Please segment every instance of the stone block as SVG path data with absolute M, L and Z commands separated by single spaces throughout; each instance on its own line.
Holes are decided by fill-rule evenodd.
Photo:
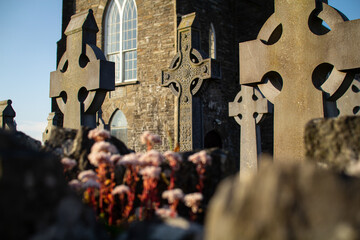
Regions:
M 261 166 L 258 174 L 239 179 L 239 176 L 228 179 L 221 183 L 210 203 L 205 226 L 205 240 L 220 240 L 224 239 L 231 240 L 256 240 L 260 239 L 273 240 L 297 240 L 360 239 L 360 226 L 360 194 L 358 190 L 360 186 L 360 179 L 345 177 L 334 172 L 320 169 L 314 164 L 303 162 L 304 163 L 270 164 Z
M 338 171 L 343 171 L 350 166 L 359 161 L 360 157 L 360 117 L 350 116 L 346 116 L 344 117 L 329 119 L 316 119 L 311 121 L 306 125 L 305 138 L 306 158 L 318 162 Z

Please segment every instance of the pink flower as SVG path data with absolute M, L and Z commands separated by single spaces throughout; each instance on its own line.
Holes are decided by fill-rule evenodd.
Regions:
M 91 139 L 95 140 L 96 142 L 101 141 L 105 141 L 106 139 L 110 139 L 111 137 L 110 132 L 106 130 L 92 129 L 94 130 L 90 130 L 88 134 L 88 138 Z
M 139 164 L 140 163 L 139 160 L 139 156 L 141 156 L 137 153 L 129 153 L 131 154 L 127 154 L 122 157 L 120 161 L 117 162 L 118 165 L 129 165 L 134 166 Z
M 159 179 L 159 176 L 161 172 L 161 168 L 159 167 L 152 166 L 148 166 L 146 167 L 141 170 L 140 169 L 140 174 L 144 176 L 143 177 L 144 179 L 151 178 Z
M 172 209 L 164 208 L 160 208 L 155 211 L 156 215 L 162 218 L 177 217 L 177 212 L 173 211 Z
M 111 153 L 107 152 L 93 152 L 88 155 L 88 158 L 91 164 L 97 167 L 99 164 L 103 163 L 107 164 L 109 163 L 113 163 L 110 161 L 111 155 Z
M 211 157 L 207 154 L 205 150 L 203 150 L 201 151 L 190 156 L 189 156 L 188 160 L 192 162 L 197 165 L 201 164 L 202 165 L 211 165 Z
M 176 200 L 181 200 L 184 196 L 183 191 L 181 189 L 177 188 L 178 189 L 168 190 L 167 190 L 162 193 L 162 197 L 163 199 L 167 199 L 170 204 L 174 202 Z
M 70 170 L 74 168 L 77 164 L 76 160 L 65 157 L 61 159 L 61 162 L 64 167 L 66 170 Z
M 184 199 L 185 203 L 186 206 L 190 207 L 193 213 L 197 213 L 198 210 L 201 202 L 203 199 L 203 195 L 200 193 L 193 193 L 185 195 Z
M 108 152 L 112 154 L 117 154 L 118 152 L 116 147 L 112 144 L 108 142 L 101 141 L 99 142 L 94 143 L 91 149 L 91 151 L 92 153 L 97 152 Z
M 92 179 L 91 179 L 87 180 L 87 181 L 83 183 L 82 187 L 86 189 L 87 188 L 98 188 L 99 190 L 100 186 L 100 185 L 101 184 L 96 181 Z
M 160 136 L 157 135 L 149 132 L 150 131 L 146 131 L 141 135 L 140 139 L 142 144 L 146 144 L 150 143 L 152 144 L 157 143 L 161 143 L 161 139 Z
M 180 154 L 177 153 L 172 151 L 168 151 L 164 153 L 164 157 L 168 160 L 170 167 L 174 169 L 174 170 L 178 170 L 179 168 L 179 163 L 182 162 L 182 158 L 181 158 Z
M 82 187 L 82 185 L 80 181 L 76 179 L 71 180 L 68 184 L 72 189 L 76 190 L 80 190 Z
M 89 180 L 89 179 L 96 180 L 98 178 L 96 174 L 93 170 L 85 170 L 87 171 L 83 171 L 79 173 L 78 178 L 80 181 L 85 182 Z
M 116 164 L 124 157 L 119 154 L 114 154 L 116 155 L 112 155 L 110 158 L 110 161 L 114 164 Z
M 124 185 L 121 185 L 117 186 L 113 189 L 111 193 L 112 195 L 121 194 L 128 193 L 130 190 L 128 186 Z
M 140 157 L 139 160 L 140 161 L 142 165 L 149 165 L 156 166 L 160 166 L 161 164 L 164 160 L 164 158 L 161 153 L 155 150 L 151 150 L 147 152 Z

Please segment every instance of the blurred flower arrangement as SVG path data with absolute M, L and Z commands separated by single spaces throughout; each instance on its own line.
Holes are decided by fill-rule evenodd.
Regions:
M 179 153 L 174 151 L 178 151 L 178 147 L 173 151 L 167 151 L 163 154 L 153 149 L 155 145 L 161 143 L 160 137 L 147 131 L 143 133 L 140 139 L 147 149 L 146 153 L 132 153 L 125 155 L 120 155 L 116 147 L 107 140 L 111 138 L 109 131 L 94 129 L 88 132 L 88 138 L 95 140 L 87 159 L 94 168 L 79 173 L 76 179 L 69 181 L 69 185 L 83 196 L 83 201 L 94 209 L 98 218 L 111 226 L 125 225 L 135 220 L 149 220 L 157 217 L 162 218 L 175 217 L 179 216 L 179 205 L 186 209 L 188 218 L 193 221 L 197 221 L 197 216 L 202 210 L 203 191 L 206 166 L 211 165 L 211 158 L 205 151 L 201 151 L 188 157 L 188 161 L 194 164 L 198 178 L 196 186 L 197 192 L 184 193 L 177 185 L 177 173 L 180 169 L 184 160 Z M 77 164 L 75 159 L 63 158 L 61 162 L 64 168 L 64 172 L 72 170 Z M 120 169 L 124 173 L 119 181 L 116 177 Z

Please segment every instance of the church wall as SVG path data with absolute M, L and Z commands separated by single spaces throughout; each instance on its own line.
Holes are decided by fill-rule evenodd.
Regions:
M 197 18 L 200 23 L 201 39 L 201 47 L 203 52 L 209 54 L 209 36 L 210 24 L 212 23 L 214 27 L 216 35 L 217 60 L 221 63 L 222 76 L 221 80 L 212 80 L 208 81 L 207 87 L 202 90 L 202 98 L 204 130 L 204 136 L 211 131 L 215 131 L 221 136 L 223 149 L 229 152 L 230 157 L 234 159 L 239 159 L 240 133 L 240 126 L 236 123 L 234 119 L 228 116 L 228 103 L 233 101 L 240 88 L 239 81 L 239 42 L 255 39 L 261 27 L 273 11 L 273 0 L 218 0 L 200 1 L 178 0 L 177 5 L 178 23 L 182 15 L 197 11 Z M 262 141 L 266 143 L 265 149 L 273 147 L 266 141 Z
M 239 148 L 240 128 L 233 118 L 228 117 L 228 103 L 233 101 L 240 88 L 239 83 L 239 42 L 255 39 L 262 25 L 273 11 L 273 0 L 143 0 L 136 0 L 138 19 L 138 42 L 137 83 L 130 85 L 121 85 L 108 94 L 102 108 L 102 116 L 106 124 L 110 122 L 112 115 L 118 108 L 124 112 L 128 122 L 128 147 L 138 151 L 144 150 L 144 146 L 140 145 L 139 138 L 142 132 L 146 130 L 159 134 L 164 142 L 159 149 L 164 151 L 169 150 L 168 135 L 174 136 L 174 96 L 168 88 L 161 87 L 161 70 L 167 68 L 176 53 L 176 27 L 183 15 L 193 12 L 197 12 L 197 19 L 200 23 L 202 52 L 209 53 L 209 35 L 210 23 L 214 25 L 216 36 L 217 59 L 221 64 L 222 80 L 209 80 L 207 85 L 200 91 L 203 109 L 204 135 L 209 132 L 214 131 L 220 135 L 223 148 L 229 152 L 231 158 L 239 159 Z M 102 50 L 104 45 L 104 16 L 110 0 L 72 0 L 74 4 L 67 4 L 67 10 L 76 13 L 92 8 L 100 31 L 97 36 L 97 44 Z
M 128 85 L 118 85 L 115 90 L 108 94 L 102 107 L 103 112 L 102 117 L 106 124 L 109 124 L 112 116 L 117 109 L 121 110 L 125 114 L 128 124 L 128 147 L 137 151 L 141 151 L 145 149 L 140 143 L 139 138 L 143 131 L 147 130 L 160 135 L 164 144 L 156 148 L 164 151 L 171 149 L 168 143 L 169 135 L 174 137 L 174 96 L 168 88 L 164 88 L 160 86 L 161 80 L 161 69 L 167 68 L 171 60 L 175 53 L 176 27 L 175 8 L 174 1 L 164 0 L 136 0 L 138 17 L 137 74 L 137 83 Z M 102 50 L 104 46 L 104 34 L 105 14 L 110 1 L 106 0 L 76 0 L 75 7 L 76 13 L 92 8 L 100 31 L 97 36 L 97 44 Z

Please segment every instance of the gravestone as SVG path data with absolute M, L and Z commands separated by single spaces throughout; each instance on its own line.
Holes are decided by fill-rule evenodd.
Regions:
M 50 139 L 51 132 L 56 128 L 56 126 L 62 125 L 58 122 L 60 122 L 59 115 L 54 112 L 50 112 L 48 118 L 47 117 L 48 124 L 45 129 L 42 136 L 42 140 L 44 143 Z
M 258 124 L 262 119 L 264 114 L 268 113 L 268 102 L 261 94 L 257 89 L 242 84 L 241 89 L 235 98 L 234 102 L 229 102 L 229 116 L 234 117 L 237 123 L 241 126 L 240 135 L 240 172 L 245 172 L 250 173 L 257 172 L 258 166 L 258 161 L 257 157 L 259 152 L 261 152 L 260 130 Z
M 304 143 L 304 134 L 305 124 L 311 119 L 324 117 L 323 99 L 324 95 L 330 100 L 335 100 L 345 92 L 350 83 L 351 77 L 349 71 L 359 68 L 360 64 L 359 52 L 360 48 L 360 20 L 346 21 L 345 17 L 336 10 L 321 1 L 309 0 L 300 1 L 275 0 L 275 12 L 267 21 L 262 28 L 256 40 L 240 43 L 240 84 L 257 84 L 260 90 L 268 100 L 274 104 L 274 159 L 279 160 L 291 159 L 297 161 L 304 159 L 305 152 Z M 332 30 L 322 26 L 323 19 Z M 330 70 L 331 74 L 327 77 Z
M 356 78 L 355 78 L 349 88 L 342 97 L 337 100 L 337 107 L 339 111 L 339 116 L 343 116 L 360 115 L 360 80 Z
M 204 54 L 200 52 L 200 33 L 195 24 L 195 13 L 193 13 L 183 16 L 178 28 L 178 36 L 177 53 L 170 64 L 169 68 L 162 71 L 162 86 L 169 87 L 177 98 L 175 124 L 175 138 L 180 147 L 181 151 L 187 151 L 198 148 L 202 148 L 203 137 L 202 124 L 202 111 L 201 100 L 198 93 L 203 84 L 204 80 L 212 78 L 221 78 L 220 65 L 214 59 L 208 58 L 204 59 Z
M 108 91 L 114 90 L 115 86 L 115 70 L 113 62 L 108 62 L 100 49 L 96 45 L 96 33 L 99 31 L 91 9 L 87 12 L 82 12 L 72 16 L 70 22 L 65 31 L 67 38 L 67 49 L 60 61 L 56 71 L 51 73 L 50 84 L 50 97 L 55 98 L 59 108 L 64 115 L 63 127 L 68 128 L 78 129 L 82 126 L 87 126 L 92 128 L 96 128 L 96 113 L 100 108 Z
M 5 101 L 0 101 L 0 128 L 6 130 L 16 130 L 16 124 L 14 120 L 16 114 L 14 110 L 11 105 L 13 101 L 9 100 L 3 100 Z

